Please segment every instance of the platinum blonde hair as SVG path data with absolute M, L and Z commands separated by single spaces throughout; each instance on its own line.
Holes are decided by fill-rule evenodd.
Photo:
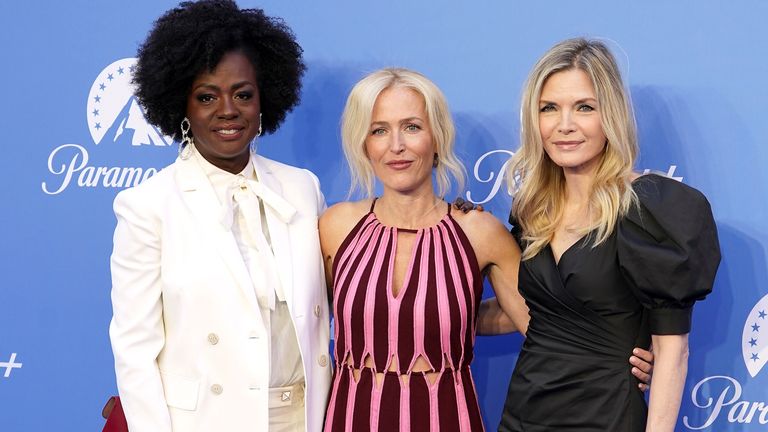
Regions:
M 437 187 L 437 194 L 442 197 L 449 191 L 453 179 L 460 190 L 463 188 L 465 175 L 464 167 L 454 153 L 455 129 L 447 103 L 443 94 L 437 86 L 423 75 L 417 72 L 402 68 L 385 68 L 369 74 L 359 81 L 352 89 L 347 99 L 341 123 L 343 149 L 351 174 L 351 184 L 349 196 L 360 189 L 369 198 L 373 196 L 375 176 L 372 166 L 365 150 L 365 141 L 370 132 L 373 109 L 377 99 L 384 90 L 396 87 L 408 88 L 423 96 L 431 134 L 439 162 L 434 171 Z
M 612 233 L 619 218 L 625 215 L 637 198 L 631 186 L 632 170 L 638 154 L 636 125 L 628 92 L 625 88 L 615 59 L 606 45 L 599 41 L 577 38 L 563 41 L 550 48 L 536 63 L 529 75 L 523 92 L 521 106 L 521 146 L 514 156 L 507 173 L 508 184 L 513 194 L 512 215 L 521 226 L 526 247 L 522 259 L 532 258 L 550 242 L 561 220 L 565 199 L 565 181 L 563 170 L 553 162 L 545 152 L 539 126 L 539 103 L 542 90 L 548 78 L 557 73 L 576 69 L 584 71 L 590 79 L 595 91 L 603 129 L 607 142 L 591 186 L 588 208 L 591 222 L 580 230 L 582 235 L 590 234 L 593 247 L 603 243 Z

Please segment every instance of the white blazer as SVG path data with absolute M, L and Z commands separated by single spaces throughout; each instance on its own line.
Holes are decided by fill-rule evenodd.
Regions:
M 268 388 L 270 372 L 269 340 L 247 268 L 231 231 L 221 222 L 226 209 L 221 206 L 203 170 L 194 159 L 179 160 L 136 187 L 120 192 L 113 203 L 117 219 L 111 263 L 113 316 L 110 329 L 118 387 L 130 432 L 227 432 L 268 430 Z M 306 380 L 306 425 L 309 432 L 322 430 L 330 382 L 331 368 L 329 353 L 329 311 L 316 221 L 326 205 L 314 174 L 254 155 L 253 164 L 261 182 L 290 203 L 297 211 L 285 222 L 268 205 L 265 209 L 279 274 L 297 334 Z

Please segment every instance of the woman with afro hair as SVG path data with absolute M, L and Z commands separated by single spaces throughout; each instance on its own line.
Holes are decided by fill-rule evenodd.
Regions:
M 129 429 L 133 432 L 238 431 L 317 431 L 322 427 L 330 380 L 328 308 L 316 221 L 325 204 L 316 177 L 308 171 L 284 165 L 255 154 L 255 142 L 262 133 L 273 133 L 298 101 L 304 67 L 301 49 L 287 25 L 257 9 L 241 9 L 231 0 L 206 0 L 182 3 L 159 18 L 139 50 L 134 80 L 147 120 L 180 142 L 178 159 L 167 168 L 136 187 L 120 192 L 113 203 L 117 219 L 111 263 L 113 316 L 110 327 L 117 383 Z

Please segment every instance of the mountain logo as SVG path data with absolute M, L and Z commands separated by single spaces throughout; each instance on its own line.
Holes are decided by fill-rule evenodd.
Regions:
M 102 141 L 115 142 L 125 134 L 132 146 L 150 145 L 157 146 L 170 146 L 173 142 L 172 138 L 165 136 L 154 126 L 146 122 L 143 109 L 134 95 L 135 87 L 132 82 L 133 73 L 136 67 L 136 58 L 125 58 L 116 61 L 103 69 L 91 86 L 86 106 L 88 126 L 92 138 L 95 144 L 99 145 Z
M 94 189 L 101 188 L 122 188 L 135 186 L 160 171 L 154 166 L 157 161 L 162 161 L 160 166 L 166 165 L 168 158 L 176 152 L 169 148 L 173 143 L 172 137 L 164 136 L 157 128 L 146 121 L 143 108 L 134 94 L 135 88 L 132 82 L 137 60 L 133 58 L 123 58 L 112 63 L 101 71 L 91 86 L 86 105 L 86 117 L 91 139 L 98 149 L 90 152 L 83 143 L 66 143 L 55 146 L 48 155 L 46 179 L 41 182 L 41 190 L 48 195 L 58 195 L 70 187 Z M 134 152 L 139 146 L 149 151 Z
M 749 373 L 754 378 L 766 364 L 768 361 L 768 294 L 759 301 L 755 305 L 746 319 L 742 335 L 742 353 L 745 364 Z

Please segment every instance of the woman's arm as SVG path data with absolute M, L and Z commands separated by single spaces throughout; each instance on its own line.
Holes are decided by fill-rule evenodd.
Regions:
M 648 417 L 646 431 L 659 432 L 674 431 L 676 423 L 687 373 L 688 361 L 688 334 L 682 335 L 652 335 L 655 357 L 653 385 L 651 387 Z
M 518 331 L 525 334 L 529 322 L 528 309 L 518 290 L 518 275 L 521 253 L 516 241 L 506 227 L 491 214 L 483 212 L 471 212 L 467 214 L 457 214 L 457 219 L 468 236 L 478 259 L 478 263 L 487 277 L 496 295 L 496 299 L 488 299 L 482 303 L 479 311 L 477 333 L 487 335 L 500 334 Z
M 518 289 L 518 273 L 520 265 L 521 253 L 516 241 L 501 223 L 488 213 L 473 212 L 461 218 L 467 229 L 465 229 L 479 247 L 475 247 L 481 265 L 485 265 L 486 272 L 497 297 L 484 300 L 480 306 L 477 328 L 477 333 L 481 335 L 496 335 L 518 331 L 524 335 L 528 332 L 529 311 Z M 654 355 L 650 352 L 636 347 L 629 361 L 632 374 L 641 381 L 639 388 L 644 391 L 648 389 L 653 368 Z
M 137 432 L 146 431 L 171 432 L 171 424 L 157 361 L 157 357 L 165 344 L 160 263 L 159 221 L 154 219 L 146 207 L 153 205 L 133 189 L 120 193 L 115 200 L 114 209 L 118 221 L 114 236 L 114 246 L 111 258 L 113 316 L 109 330 L 115 361 L 115 370 L 118 388 L 129 428 Z
M 508 237 L 499 243 L 506 243 L 494 249 L 503 249 L 496 252 L 496 262 L 489 268 L 488 277 L 497 297 L 497 303 L 507 318 L 496 318 L 491 328 L 498 332 L 510 328 L 509 321 L 514 325 L 514 329 L 525 335 L 528 329 L 529 317 L 529 310 L 518 289 L 518 271 L 520 263 L 520 250 L 509 232 L 504 230 Z
M 477 327 L 477 334 L 482 335 L 500 335 L 514 332 L 518 330 L 514 322 L 501 308 L 496 297 L 483 300 L 480 306 Z
M 371 204 L 370 200 L 356 202 L 343 202 L 335 204 L 326 210 L 319 218 L 318 227 L 320 239 L 320 244 L 322 253 L 325 272 L 326 284 L 329 302 L 332 304 L 333 300 L 333 264 L 337 253 L 341 245 L 357 223 L 366 213 Z
M 499 304 L 496 297 L 483 300 L 480 306 L 477 331 L 478 335 L 497 335 L 511 333 L 518 330 L 515 323 L 504 313 Z M 632 357 L 628 360 L 632 367 L 630 372 L 641 382 L 637 385 L 642 392 L 648 391 L 654 367 L 654 354 L 650 351 L 639 348 L 634 348 Z M 525 336 L 525 331 L 520 332 Z

